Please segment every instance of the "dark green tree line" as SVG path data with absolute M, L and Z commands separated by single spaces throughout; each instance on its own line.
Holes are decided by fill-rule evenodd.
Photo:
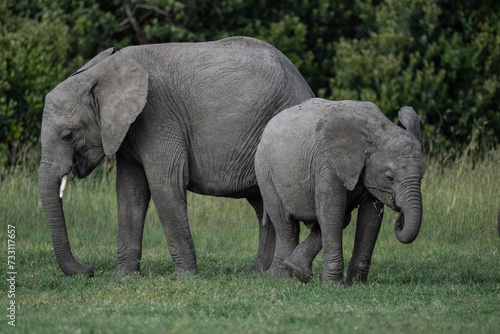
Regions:
M 398 109 L 404 105 L 413 105 L 423 124 L 424 151 L 428 153 L 458 153 L 472 140 L 483 145 L 496 145 L 500 139 L 500 5 L 493 1 L 411 0 L 345 0 L 331 1 L 321 0 L 303 1 L 228 0 L 224 1 L 188 0 L 97 1 L 73 0 L 1 0 L 0 5 L 0 165 L 15 164 L 28 153 L 36 156 L 45 94 L 97 53 L 108 47 L 122 48 L 129 45 L 166 42 L 193 42 L 215 40 L 234 35 L 248 35 L 267 41 L 281 50 L 294 62 L 318 96 L 333 99 L 357 99 L 375 102 L 389 118 L 396 120 Z

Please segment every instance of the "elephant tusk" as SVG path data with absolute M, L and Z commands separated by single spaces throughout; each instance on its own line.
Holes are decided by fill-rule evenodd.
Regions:
M 67 180 L 67 174 L 63 176 L 61 182 L 60 189 L 60 193 L 59 195 L 61 199 L 63 196 L 64 190 L 66 186 Z

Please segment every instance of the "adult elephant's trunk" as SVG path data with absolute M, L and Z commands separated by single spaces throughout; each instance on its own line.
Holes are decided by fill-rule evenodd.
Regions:
M 420 190 L 420 180 L 416 181 L 408 182 L 402 186 L 402 191 L 400 195 L 396 200 L 397 204 L 401 207 L 401 211 L 396 220 L 395 227 L 395 232 L 399 241 L 406 244 L 413 242 L 418 235 L 420 229 L 422 217 L 422 198 Z
M 82 274 L 92 276 L 94 271 L 94 266 L 77 263 L 72 254 L 68 239 L 62 202 L 60 195 L 60 187 L 62 177 L 58 175 L 58 171 L 52 169 L 50 165 L 45 163 L 41 163 L 39 171 L 39 176 L 38 180 L 39 186 L 39 192 L 51 234 L 53 246 L 58 264 L 64 273 L 68 276 Z

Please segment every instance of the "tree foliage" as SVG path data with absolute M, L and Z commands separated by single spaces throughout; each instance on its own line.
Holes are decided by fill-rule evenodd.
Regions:
M 403 105 L 413 105 L 423 124 L 424 151 L 428 153 L 459 152 L 472 140 L 485 145 L 499 144 L 500 136 L 500 17 L 500 5 L 493 1 L 411 0 L 287 0 L 278 2 L 262 0 L 181 0 L 90 1 L 80 0 L 3 0 L 0 4 L 0 165 L 16 163 L 27 152 L 37 153 L 44 96 L 55 86 L 97 53 L 109 47 L 123 48 L 128 45 L 168 42 L 197 42 L 214 40 L 233 35 L 248 35 L 267 41 L 281 50 L 294 62 L 318 96 L 333 99 L 351 99 L 368 100 L 376 103 L 389 118 L 397 121 L 397 111 Z

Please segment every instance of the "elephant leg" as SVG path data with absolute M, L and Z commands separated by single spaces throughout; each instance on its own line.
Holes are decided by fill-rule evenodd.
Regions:
M 117 166 L 116 187 L 118 211 L 118 247 L 117 252 L 118 260 L 118 264 L 115 270 L 115 274 L 122 273 L 140 273 L 140 263 L 141 259 L 143 230 L 145 218 L 151 197 L 145 173 L 141 165 L 129 158 L 117 154 Z
M 295 277 L 306 284 L 313 276 L 312 264 L 315 258 L 322 248 L 322 239 L 321 230 L 319 224 L 316 224 L 312 227 L 311 232 L 307 238 L 295 248 L 291 255 L 286 258 L 283 262 L 283 267 L 291 276 Z
M 265 206 L 264 214 L 267 214 L 269 219 L 271 220 L 268 225 L 272 223 L 274 226 L 276 234 L 275 249 L 272 262 L 269 268 L 266 272 L 267 275 L 273 278 L 290 278 L 290 277 L 283 267 L 283 260 L 289 256 L 298 244 L 300 228 L 299 222 L 288 214 L 281 202 L 272 180 L 269 179 L 260 183 Z
M 356 282 L 366 284 L 372 256 L 375 245 L 380 229 L 383 217 L 384 204 L 379 202 L 374 197 L 370 196 L 360 206 L 358 212 L 358 218 L 356 228 L 355 240 L 353 253 L 348 268 L 346 284 L 349 286 Z
M 328 177 L 318 179 L 316 183 L 316 209 L 318 221 L 321 229 L 323 252 L 323 283 L 343 284 L 343 278 L 344 266 L 342 242 L 343 242 L 343 230 L 345 222 L 345 217 L 347 197 L 347 191 L 339 181 L 336 176 L 333 174 Z
M 261 197 L 252 197 L 247 199 L 254 209 L 257 215 L 259 227 L 259 242 L 257 254 L 256 258 L 253 264 L 247 272 L 264 272 L 269 269 L 273 260 L 274 253 L 275 251 L 276 235 L 275 229 L 273 224 L 268 223 L 264 226 L 262 223 L 263 217 L 263 202 Z
M 188 222 L 187 207 L 187 185 L 188 177 L 187 154 L 183 151 L 176 151 L 179 153 L 171 156 L 163 152 L 157 155 L 164 157 L 165 163 L 147 167 L 146 171 L 148 178 L 151 192 L 165 235 L 169 252 L 176 266 L 175 273 L 182 277 L 199 274 L 196 262 L 196 254 Z
M 175 273 L 182 277 L 199 274 L 196 262 L 196 255 L 194 245 L 188 224 L 187 207 L 186 198 L 168 190 L 166 191 L 152 191 L 153 197 L 165 235 L 169 252 L 176 266 Z
M 281 216 L 277 217 L 269 216 L 275 225 L 276 233 L 276 245 L 273 260 L 270 267 L 266 272 L 267 275 L 273 278 L 290 278 L 290 275 L 285 270 L 283 266 L 283 260 L 289 256 L 298 245 L 300 228 L 298 221 L 289 216 Z

